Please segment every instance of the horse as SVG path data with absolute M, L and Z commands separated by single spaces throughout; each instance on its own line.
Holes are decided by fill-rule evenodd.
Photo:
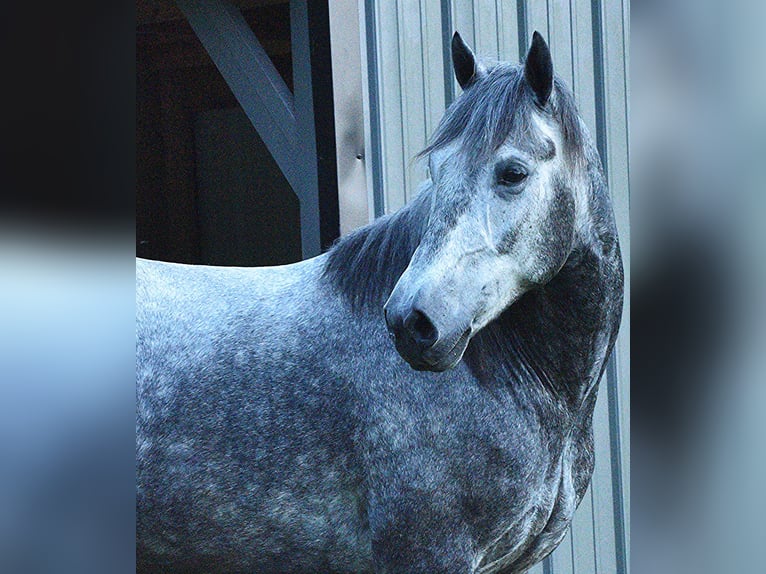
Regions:
M 290 265 L 258 268 L 216 267 L 137 260 L 137 330 L 136 559 L 139 572 L 378 573 L 520 573 L 541 560 L 559 544 L 588 485 L 594 466 L 592 419 L 598 386 L 618 331 L 622 306 L 623 272 L 615 221 L 599 157 L 576 108 L 571 92 L 554 72 L 549 47 L 536 31 L 524 60 L 517 65 L 479 60 L 456 32 L 452 40 L 453 69 L 462 92 L 447 110 L 425 151 L 429 174 L 414 199 L 402 209 L 349 234 L 320 256 Z

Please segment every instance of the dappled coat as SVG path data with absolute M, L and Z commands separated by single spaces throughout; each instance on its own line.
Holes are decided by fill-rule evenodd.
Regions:
M 465 91 L 448 110 L 427 151 L 430 178 L 410 205 L 344 238 L 325 255 L 293 265 L 269 268 L 222 268 L 137 261 L 137 309 L 137 558 L 139 571 L 433 573 L 522 572 L 557 547 L 589 482 L 594 463 L 591 420 L 600 379 L 617 333 L 622 303 L 622 266 L 610 201 L 596 152 L 578 116 L 568 89 L 553 74 L 548 47 L 536 33 L 524 66 L 483 66 L 456 34 L 452 44 L 455 73 Z

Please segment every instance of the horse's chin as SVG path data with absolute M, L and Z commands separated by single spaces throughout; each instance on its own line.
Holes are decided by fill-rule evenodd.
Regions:
M 461 360 L 470 341 L 472 333 L 472 329 L 467 329 L 447 352 L 442 355 L 437 355 L 427 352 L 422 357 L 413 358 L 402 355 L 403 357 L 414 370 L 422 371 L 439 372 L 447 371 L 455 367 Z
M 416 363 L 407 361 L 413 370 L 429 372 L 434 372 L 439 373 L 444 372 L 450 370 L 456 366 L 460 362 L 459 358 L 458 360 L 453 362 L 447 363 L 431 364 L 424 362 L 420 362 Z

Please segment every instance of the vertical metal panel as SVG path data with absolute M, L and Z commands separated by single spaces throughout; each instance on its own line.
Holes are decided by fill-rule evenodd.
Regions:
M 527 0 L 517 0 L 517 7 L 518 39 L 518 46 L 519 60 L 520 62 L 526 52 L 529 43 L 530 33 L 528 29 L 527 22 L 528 18 L 527 13 Z
M 608 395 L 607 380 L 605 377 L 601 383 L 593 419 L 594 430 L 595 464 L 591 486 L 593 510 L 593 525 L 596 567 L 594 574 L 618 573 L 616 559 L 615 536 L 615 528 L 613 512 L 613 488 L 611 468 L 611 448 L 609 428 Z
M 528 42 L 530 41 L 534 31 L 538 31 L 544 38 L 549 39 L 548 20 L 548 2 L 545 0 L 533 0 L 526 3 L 527 7 L 526 13 L 527 19 Z M 527 44 L 525 51 L 528 46 Z
M 628 526 L 626 519 L 627 511 L 623 479 L 626 478 L 625 469 L 626 452 L 629 442 L 622 433 L 620 419 L 623 414 L 621 410 L 621 387 L 623 383 L 618 379 L 617 368 L 617 357 L 619 353 L 619 347 L 610 357 L 606 373 L 609 409 L 610 447 L 612 455 L 610 460 L 611 464 L 612 492 L 612 505 L 614 516 L 614 531 L 617 572 L 627 572 L 629 563 L 627 530 Z
M 474 42 L 473 46 L 476 53 L 488 58 L 494 59 L 498 59 L 499 54 L 497 29 L 500 24 L 497 20 L 497 10 L 495 0 L 473 0 Z
M 406 196 L 405 183 L 404 134 L 402 127 L 404 117 L 401 100 L 410 96 L 402 92 L 399 45 L 398 1 L 375 3 L 378 59 L 378 68 L 377 72 L 379 76 L 381 131 L 379 135 L 381 140 L 382 180 L 384 189 L 385 211 L 392 212 L 404 205 Z
M 473 0 L 452 0 L 451 13 L 451 18 L 454 27 L 454 31 L 458 31 L 465 42 L 472 48 L 476 46 L 476 37 L 474 25 L 473 8 Z M 462 91 L 453 74 L 451 78 L 453 85 L 453 91 L 456 98 Z
M 618 228 L 622 242 L 626 284 L 624 312 L 621 333 L 617 342 L 609 390 L 613 415 L 611 421 L 612 442 L 616 451 L 611 452 L 620 463 L 614 470 L 620 473 L 614 477 L 617 509 L 622 511 L 617 532 L 618 558 L 623 559 L 625 571 L 629 570 L 629 529 L 630 525 L 629 486 L 629 434 L 630 328 L 630 245 L 629 222 L 629 173 L 628 76 L 627 35 L 629 31 L 629 12 L 626 2 L 601 2 L 603 29 L 603 59 L 604 65 L 603 82 L 604 88 L 605 154 L 608 159 L 607 172 Z
M 361 58 L 362 74 L 366 81 L 362 81 L 362 88 L 364 123 L 364 135 L 366 154 L 365 168 L 368 184 L 368 203 L 370 220 L 385 214 L 385 199 L 383 183 L 382 128 L 381 97 L 379 75 L 379 53 L 377 13 L 374 0 L 360 0 L 360 45 L 364 47 L 365 57 Z
M 423 166 L 415 160 L 416 154 L 427 145 L 427 141 L 443 114 L 448 93 L 444 83 L 444 28 L 442 22 L 442 0 L 397 0 L 393 2 L 368 2 L 367 7 L 375 12 L 375 30 L 377 49 L 377 84 L 379 91 L 380 121 L 381 178 L 384 189 L 384 212 L 393 212 L 410 200 L 425 176 Z
M 585 2 L 578 0 L 570 0 L 571 15 L 573 79 L 572 88 L 582 117 L 591 134 L 595 138 L 596 130 L 595 79 L 594 73 L 592 9 L 589 2 Z
M 520 61 L 520 44 L 519 40 L 521 33 L 519 26 L 519 6 L 524 3 L 511 0 L 497 0 L 496 5 L 498 45 L 499 60 L 516 63 Z
M 422 44 L 421 48 L 424 72 L 423 76 L 425 100 L 425 128 L 423 134 L 423 141 L 418 151 L 422 149 L 436 128 L 446 108 L 443 73 L 444 67 L 444 52 L 440 48 L 443 44 L 443 27 L 441 23 L 441 2 L 430 0 L 421 0 Z M 451 59 L 447 57 L 447 64 L 451 64 Z M 447 41 L 451 38 L 451 33 L 448 33 Z
M 463 39 L 472 47 L 476 47 L 476 34 L 474 22 L 474 17 L 473 0 L 453 0 L 452 5 L 452 18 L 455 28 L 460 34 Z
M 362 0 L 335 0 L 328 4 L 329 15 L 332 67 L 333 100 L 335 131 L 338 135 L 335 139 L 338 181 L 339 224 L 341 236 L 369 222 L 369 190 L 371 184 L 367 177 L 366 166 L 372 154 L 365 147 L 364 80 L 367 76 L 363 72 L 360 25 L 360 15 Z
M 549 561 L 551 565 L 551 572 L 574 572 L 573 544 L 571 528 L 565 536 L 558 549 L 551 556 Z
M 420 4 L 419 0 L 398 0 L 397 5 L 400 81 L 402 92 L 408 96 L 402 98 L 402 126 L 403 136 L 402 159 L 404 167 L 404 181 L 405 203 L 411 199 L 418 184 L 423 178 L 412 159 L 418 150 L 422 148 L 425 140 L 425 107 L 426 97 L 423 80 L 425 71 L 424 60 L 422 56 L 423 38 Z
M 396 4 L 397 19 L 399 27 L 399 70 L 402 93 L 408 96 L 401 99 L 402 105 L 402 161 L 404 165 L 404 181 L 405 203 L 412 198 L 412 193 L 417 183 L 417 176 L 412 167 L 412 150 L 416 149 L 416 142 L 422 141 L 425 127 L 425 95 L 423 91 L 423 59 L 420 53 L 423 43 L 421 37 L 420 4 L 417 0 L 399 0 Z
M 572 49 L 571 9 L 571 3 L 563 1 L 549 3 L 548 21 L 549 25 L 547 40 L 549 44 L 554 62 L 554 68 L 571 88 L 573 81 Z
M 572 573 L 583 574 L 596 574 L 596 564 L 595 555 L 598 550 L 595 538 L 593 507 L 593 484 L 587 491 L 576 512 L 570 529 L 572 541 L 571 551 L 573 570 L 560 570 L 566 574 Z M 554 553 L 552 557 L 554 561 L 558 561 L 559 554 L 566 553 L 566 549 L 559 548 Z M 559 570 L 555 572 L 559 574 Z
M 625 190 L 623 194 L 616 194 L 620 201 L 618 218 L 623 240 L 623 254 L 625 265 L 625 278 L 626 292 L 622 328 L 622 335 L 617 342 L 617 373 L 619 393 L 619 402 L 616 408 L 619 415 L 621 445 L 621 475 L 623 499 L 624 539 L 626 572 L 629 573 L 631 561 L 630 546 L 631 511 L 630 470 L 631 459 L 630 452 L 630 330 L 631 274 L 630 217 L 629 211 L 630 203 L 630 168 L 630 57 L 628 48 L 630 36 L 630 0 L 622 0 L 621 4 L 623 21 L 622 35 L 624 64 L 625 114 L 626 169 Z
M 454 33 L 455 29 L 453 22 L 452 0 L 441 0 L 442 47 L 443 69 L 443 79 L 445 87 L 445 107 L 449 106 L 454 100 L 456 92 L 456 82 L 454 81 L 453 70 L 451 63 L 451 39 Z
M 596 465 L 592 483 L 574 517 L 571 530 L 553 555 L 529 571 L 534 574 L 621 574 L 629 571 L 629 346 L 629 278 L 628 99 L 626 39 L 629 25 L 628 0 L 607 3 L 600 0 L 434 0 L 383 2 L 367 1 L 376 5 L 379 60 L 378 80 L 388 88 L 381 96 L 380 136 L 387 164 L 383 169 L 387 211 L 393 211 L 413 194 L 422 174 L 406 164 L 418 150 L 419 133 L 424 141 L 434 128 L 436 120 L 453 95 L 460 93 L 448 62 L 450 35 L 456 29 L 479 56 L 517 62 L 525 55 L 533 30 L 539 31 L 549 41 L 556 71 L 571 86 L 584 121 L 596 141 L 606 169 L 623 250 L 626 273 L 625 312 L 616 348 L 601 385 L 594 417 L 594 434 Z M 419 41 L 434 44 L 433 52 L 426 47 L 417 52 L 412 44 L 419 35 Z M 438 25 L 432 22 L 436 14 L 442 14 Z M 421 84 L 412 76 L 420 74 Z

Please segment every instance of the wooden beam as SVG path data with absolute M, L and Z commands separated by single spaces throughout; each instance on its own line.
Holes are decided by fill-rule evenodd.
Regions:
M 296 127 L 299 135 L 298 142 L 301 157 L 305 160 L 300 187 L 295 190 L 300 201 L 301 229 L 304 259 L 319 254 L 321 250 L 321 244 L 319 226 L 319 210 L 316 140 L 314 119 L 308 6 L 305 1 L 291 0 L 290 7 L 291 40 L 293 52 L 293 79 L 296 107 Z
M 301 150 L 298 144 L 296 116 L 293 96 L 279 74 L 237 7 L 227 0 L 175 0 L 187 19 L 249 118 L 292 187 L 300 198 L 305 178 L 300 165 Z
M 173 0 L 136 0 L 136 25 L 140 26 L 175 21 L 181 21 L 185 20 L 184 15 Z M 285 6 L 289 4 L 289 0 L 233 0 L 233 4 L 241 10 L 250 10 L 270 6 Z
M 312 26 L 318 26 L 329 36 L 329 22 L 326 5 L 313 5 L 306 0 L 290 0 L 291 47 L 295 96 L 291 93 L 236 5 L 230 0 L 175 0 L 284 174 L 300 202 L 302 250 L 304 259 L 317 255 L 338 236 L 337 176 L 334 145 L 335 137 L 332 113 L 317 116 L 315 104 L 318 100 L 332 104 L 331 71 L 328 36 L 316 41 L 323 46 L 315 46 Z M 319 134 L 329 142 L 322 148 L 317 141 Z M 320 193 L 319 179 L 330 184 Z

